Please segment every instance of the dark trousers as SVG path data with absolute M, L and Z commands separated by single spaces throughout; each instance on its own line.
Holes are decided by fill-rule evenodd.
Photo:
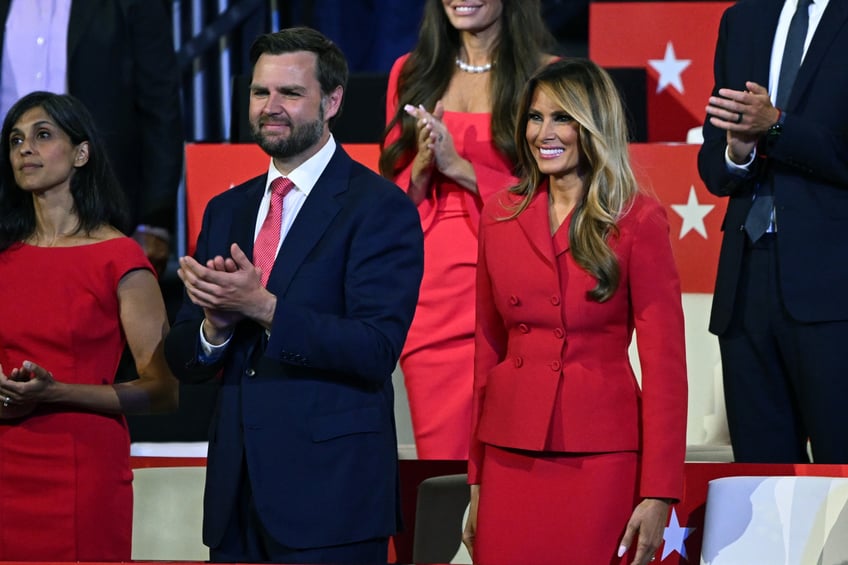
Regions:
M 278 543 L 262 524 L 257 511 L 246 468 L 243 468 L 239 495 L 236 508 L 220 545 L 210 549 L 210 561 L 218 563 L 270 563 L 293 564 L 333 564 L 386 565 L 388 557 L 388 538 L 386 537 L 340 545 L 316 548 L 291 548 Z M 334 512 L 333 508 L 317 509 L 322 512 Z
M 848 464 L 848 321 L 801 323 L 790 317 L 783 306 L 779 284 L 777 249 L 779 235 L 768 234 L 755 244 L 749 244 L 745 253 L 734 313 L 728 332 L 719 337 L 729 429 L 736 462 L 808 463 L 807 443 L 809 439 L 814 462 Z M 808 276 L 827 276 L 824 269 L 820 273 L 812 272 Z

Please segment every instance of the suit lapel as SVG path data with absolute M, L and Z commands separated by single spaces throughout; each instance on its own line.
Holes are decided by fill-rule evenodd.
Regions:
M 548 193 L 547 182 L 538 188 L 527 208 L 518 216 L 517 221 L 531 245 L 539 256 L 551 267 L 555 267 L 555 255 L 550 230 L 550 224 L 548 204 Z
M 347 190 L 350 177 L 351 160 L 341 147 L 337 146 L 335 153 L 313 188 L 298 214 L 280 249 L 268 282 L 268 288 L 273 288 L 273 292 L 278 295 L 284 294 L 299 267 L 327 230 L 340 209 L 340 205 L 336 200 L 337 195 Z
M 245 191 L 242 203 L 234 214 L 234 219 L 229 236 L 229 241 L 237 243 L 252 262 L 256 221 L 259 208 L 267 181 L 267 174 L 250 181 L 254 183 Z
M 843 0 L 830 0 L 818 26 L 802 63 L 800 67 L 787 104 L 787 110 L 791 110 L 796 107 L 804 92 L 812 82 L 818 67 L 826 55 L 836 37 L 845 25 L 848 18 L 848 4 Z
M 774 36 L 784 2 L 769 0 L 761 3 L 757 10 L 762 10 L 761 25 L 752 27 L 750 33 L 754 35 L 749 37 L 745 40 L 752 46 L 753 51 L 750 63 L 751 74 L 749 79 L 767 88 L 769 83 L 771 54 L 774 42 Z

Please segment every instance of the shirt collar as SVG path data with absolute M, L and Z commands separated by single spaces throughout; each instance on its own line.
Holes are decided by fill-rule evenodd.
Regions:
M 307 197 L 315 185 L 334 154 L 337 145 L 331 133 L 327 141 L 315 154 L 293 170 L 287 176 L 295 185 L 296 190 L 302 191 Z M 265 191 L 268 193 L 272 181 L 284 175 L 277 170 L 273 162 L 272 158 L 268 170 Z

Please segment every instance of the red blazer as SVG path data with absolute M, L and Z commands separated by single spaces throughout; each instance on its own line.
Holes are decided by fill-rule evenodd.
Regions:
M 669 228 L 664 210 L 656 200 L 640 195 L 618 225 L 619 233 L 610 240 L 622 272 L 618 289 L 610 300 L 600 304 L 586 297 L 597 281 L 575 263 L 570 253 L 564 257 L 566 268 L 560 273 L 551 235 L 548 213 L 548 189 L 541 186 L 528 208 L 515 219 L 503 221 L 519 198 L 504 191 L 485 205 L 480 230 L 474 396 L 472 416 L 472 445 L 469 464 L 469 483 L 478 483 L 485 444 L 529 450 L 575 452 L 641 451 L 640 496 L 682 497 L 686 429 L 687 395 L 683 317 L 679 279 L 669 243 Z M 641 391 L 630 364 L 627 350 L 636 329 L 642 374 Z

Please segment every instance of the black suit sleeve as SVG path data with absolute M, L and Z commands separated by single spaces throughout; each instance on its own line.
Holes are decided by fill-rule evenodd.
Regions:
M 184 137 L 180 110 L 179 73 L 168 16 L 161 2 L 153 2 L 138 0 L 124 0 L 127 5 L 127 23 L 131 51 L 133 59 L 132 89 L 139 127 L 138 156 L 142 164 L 139 200 L 138 222 L 173 229 L 177 192 L 183 168 L 183 145 Z

